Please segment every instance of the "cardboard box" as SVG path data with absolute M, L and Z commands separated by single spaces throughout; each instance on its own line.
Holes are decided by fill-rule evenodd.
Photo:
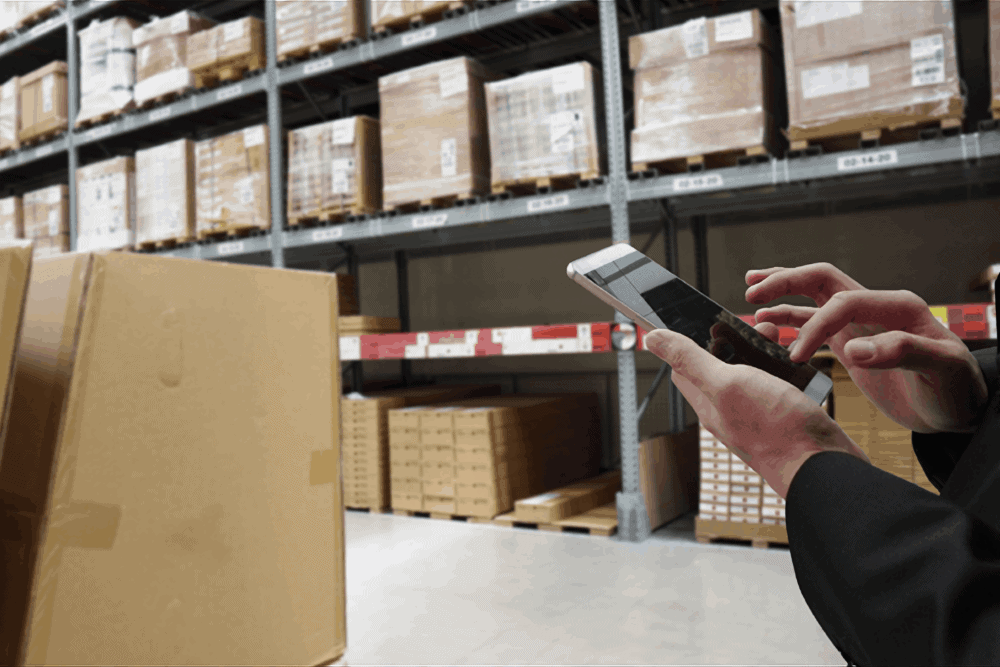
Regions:
M 485 84 L 486 103 L 488 115 L 492 182 L 494 187 L 542 178 L 577 175 L 590 180 L 606 172 L 603 132 L 603 100 L 599 72 L 585 61 Z
M 0 5 L 0 35 L 10 33 L 33 24 L 52 13 L 56 10 L 65 6 L 65 0 L 4 0 Z
M 13 77 L 0 87 L 0 152 L 20 149 L 21 105 L 21 86 L 19 77 Z
M 118 157 L 77 169 L 77 238 L 75 251 L 112 250 L 133 247 L 135 242 L 136 197 L 135 160 L 130 157 Z
M 116 112 L 129 110 L 134 106 L 135 64 L 135 54 L 132 44 L 133 31 L 141 24 L 133 19 L 120 17 L 101 21 L 94 21 L 86 28 L 79 31 L 80 49 L 80 105 L 76 120 L 77 127 L 86 121 Z
M 648 163 L 763 147 L 772 152 L 776 150 L 777 132 L 775 117 L 770 30 L 759 11 L 751 10 L 710 19 L 699 18 L 680 25 L 632 37 L 629 42 L 631 66 L 635 69 L 635 128 L 632 133 L 632 162 L 637 170 Z
M 475 60 L 461 57 L 433 63 L 380 78 L 379 83 L 384 206 L 391 207 L 443 197 L 485 195 L 490 191 L 490 166 L 488 128 L 483 86 L 489 75 Z
M 697 507 L 698 463 L 698 451 L 699 428 L 693 427 L 681 433 L 655 435 L 640 442 L 640 483 L 652 530 L 662 526 Z
M 515 504 L 515 518 L 519 521 L 538 523 L 550 523 L 579 514 L 614 501 L 617 492 L 621 490 L 621 471 L 613 471 L 592 479 L 586 480 L 542 494 L 518 500 Z
M 21 336 L 24 311 L 32 266 L 32 250 L 30 241 L 5 240 L 4 246 L 0 248 L 0 398 L 4 402 L 0 406 L 0 444 L 5 440 L 8 429 L 8 421 L 14 384 L 14 372 L 17 350 Z M 3 514 L 7 514 L 6 502 Z M 4 609 L 0 605 L 0 613 Z M 5 532 L 4 539 L 8 537 Z
M 263 69 L 266 64 L 263 21 L 255 17 L 249 16 L 203 30 L 189 36 L 187 46 L 187 65 L 189 70 L 196 75 L 203 75 L 215 72 L 228 64 L 240 65 L 251 71 Z
M 20 142 L 28 141 L 44 135 L 55 134 L 68 129 L 68 119 L 67 102 L 68 97 L 67 78 L 67 66 L 65 62 L 55 61 L 20 78 L 21 94 L 21 114 L 19 136 Z
M 314 125 L 289 132 L 288 207 L 288 220 L 295 225 L 303 218 L 324 216 L 332 213 L 367 214 L 382 210 L 381 138 L 378 120 L 365 116 L 357 116 Z
M 68 185 L 56 185 L 26 193 L 22 199 L 25 238 L 34 240 L 34 257 L 40 258 L 69 252 L 69 214 Z
M 277 47 L 279 60 L 306 52 L 313 46 L 326 46 L 363 37 L 365 33 L 361 0 L 328 0 L 324 2 L 293 0 L 278 0 L 276 13 L 277 19 Z
M 24 229 L 22 199 L 15 196 L 0 199 L 0 238 L 4 241 L 9 241 L 24 238 Z
M 0 467 L 0 490 L 26 529 L 4 535 L 7 588 L 0 642 L 4 664 L 82 665 L 327 664 L 343 655 L 346 634 L 343 509 L 338 432 L 340 373 L 336 337 L 329 334 L 336 317 L 336 282 L 325 274 L 122 253 L 77 254 L 35 263 L 28 292 L 9 426 Z
M 392 333 L 397 333 L 401 331 L 401 320 L 397 318 L 362 316 L 342 316 L 339 323 L 338 328 L 342 336 L 355 335 L 370 335 Z
M 258 125 L 215 138 L 195 143 L 196 176 L 196 233 L 200 239 L 203 234 L 235 228 L 251 227 L 269 231 L 271 224 L 269 174 L 268 125 Z
M 190 36 L 215 25 L 214 21 L 189 11 L 183 11 L 167 17 L 154 19 L 149 23 L 133 31 L 133 47 L 136 52 L 136 82 L 134 93 L 137 104 L 143 104 L 158 97 L 185 91 L 194 85 L 193 76 L 187 64 L 187 47 Z
M 807 3 L 780 0 L 790 124 L 788 135 L 791 140 L 803 140 L 878 129 L 892 129 L 940 118 L 961 118 L 964 112 L 956 54 L 953 10 L 949 0 L 929 0 L 925 2 L 867 2 Z
M 136 244 L 166 241 L 187 242 L 195 237 L 195 174 L 194 141 L 182 139 L 148 149 L 137 151 L 135 156 L 137 189 L 136 216 Z

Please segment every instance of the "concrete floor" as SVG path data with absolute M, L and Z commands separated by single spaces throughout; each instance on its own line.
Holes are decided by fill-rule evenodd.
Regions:
M 820 629 L 798 591 L 787 549 L 760 550 L 735 545 L 699 545 L 694 539 L 692 514 L 658 530 L 650 540 L 636 545 L 611 538 L 382 515 L 346 513 L 348 650 L 338 665 L 544 665 L 632 664 L 845 665 L 844 661 Z

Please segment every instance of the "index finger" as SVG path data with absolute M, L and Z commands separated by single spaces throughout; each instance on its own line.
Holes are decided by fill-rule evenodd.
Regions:
M 830 263 L 815 263 L 791 269 L 771 269 L 766 277 L 749 288 L 746 293 L 746 301 L 756 304 L 767 303 L 781 297 L 795 295 L 805 296 L 812 299 L 820 306 L 824 305 L 835 293 L 848 290 L 861 290 L 866 289 Z

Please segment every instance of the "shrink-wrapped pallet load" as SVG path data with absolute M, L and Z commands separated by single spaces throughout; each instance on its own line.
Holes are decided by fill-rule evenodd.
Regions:
M 34 240 L 35 244 L 34 251 L 35 257 L 40 258 L 69 252 L 69 208 L 68 187 L 64 185 L 55 185 L 45 188 L 25 193 L 22 200 L 25 238 Z
M 133 247 L 134 243 L 136 204 L 136 178 L 134 157 L 117 157 L 77 169 L 77 226 L 76 251 L 114 250 Z
M 134 105 L 135 67 L 135 51 L 132 45 L 132 36 L 139 23 L 129 18 L 114 18 L 104 21 L 95 21 L 79 32 L 80 46 L 80 105 L 76 120 L 76 127 L 105 115 L 130 110 Z
M 271 222 L 269 175 L 268 126 L 258 125 L 195 144 L 196 174 L 196 233 L 200 239 L 209 234 L 253 228 L 263 230 L 269 229 Z
M 187 45 L 191 35 L 214 26 L 215 22 L 189 11 L 183 11 L 168 17 L 157 18 L 133 31 L 133 46 L 136 52 L 136 82 L 134 93 L 136 103 L 142 105 L 161 97 L 182 93 L 194 85 L 194 79 L 187 63 Z
M 152 148 L 138 151 L 136 157 L 137 205 L 136 244 L 172 242 L 186 243 L 195 237 L 195 173 L 194 142 L 185 138 Z

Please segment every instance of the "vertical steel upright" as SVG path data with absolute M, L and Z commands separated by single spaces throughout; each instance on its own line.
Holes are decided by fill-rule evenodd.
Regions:
M 69 245 L 71 252 L 77 249 L 77 185 L 76 180 L 78 164 L 78 153 L 74 139 L 74 126 L 79 107 L 80 69 L 76 23 L 77 6 L 68 2 L 65 11 L 66 15 L 68 98 L 67 102 L 68 124 L 66 136 L 67 146 L 68 169 Z
M 285 268 L 283 244 L 285 205 L 284 201 L 283 140 L 284 134 L 281 103 L 281 93 L 279 84 L 277 62 L 277 34 L 276 3 L 270 0 L 265 3 L 266 64 L 266 88 L 268 119 L 269 151 L 269 173 L 271 208 L 271 228 L 270 239 L 272 255 L 272 266 L 276 268 Z
M 617 16 L 617 3 L 613 0 L 600 0 L 599 4 L 605 94 L 609 172 L 608 183 L 613 242 L 630 242 L 627 195 L 626 156 L 620 37 Z M 635 359 L 633 350 L 617 352 L 619 391 L 619 426 L 622 469 L 622 491 L 617 496 L 617 509 L 620 538 L 629 541 L 642 541 L 650 535 L 650 523 L 640 485 Z M 616 322 L 627 323 L 628 319 L 616 312 Z

